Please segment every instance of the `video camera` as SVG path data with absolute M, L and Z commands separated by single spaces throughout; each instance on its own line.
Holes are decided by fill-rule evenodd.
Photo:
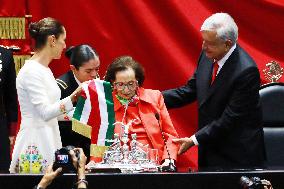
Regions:
M 60 167 L 62 168 L 62 173 L 69 173 L 76 172 L 76 170 L 73 164 L 72 158 L 70 154 L 70 150 L 72 150 L 76 147 L 72 146 L 67 146 L 60 149 L 56 150 L 55 155 L 55 160 L 53 166 L 53 170 L 55 170 Z M 75 155 L 79 161 L 80 156 L 80 152 L 79 151 L 75 151 Z
M 249 178 L 245 176 L 242 176 L 240 179 L 241 188 L 244 189 L 264 189 L 264 185 L 265 187 L 264 183 L 263 185 L 261 179 L 258 177 L 253 177 Z

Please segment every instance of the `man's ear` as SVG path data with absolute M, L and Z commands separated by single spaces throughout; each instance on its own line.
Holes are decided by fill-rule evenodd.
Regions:
M 225 41 L 226 50 L 229 51 L 230 49 L 233 45 L 232 39 L 231 41 L 230 39 Z

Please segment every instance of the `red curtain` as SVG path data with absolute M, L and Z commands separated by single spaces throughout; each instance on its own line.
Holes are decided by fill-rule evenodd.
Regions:
M 44 17 L 53 17 L 59 20 L 65 25 L 67 32 L 67 46 L 87 43 L 94 47 L 100 55 L 101 63 L 100 76 L 104 75 L 107 65 L 116 57 L 122 55 L 131 55 L 145 67 L 146 75 L 145 88 L 150 88 L 162 90 L 172 88 L 184 84 L 187 80 L 193 74 L 200 51 L 202 42 L 199 30 L 204 20 L 213 13 L 220 12 L 226 12 L 233 16 L 239 28 L 239 44 L 250 53 L 258 65 L 261 72 L 262 83 L 266 83 L 262 70 L 269 61 L 276 60 L 283 68 L 284 54 L 284 23 L 284 0 L 274 0 L 217 0 L 213 1 L 201 0 L 104 0 L 79 0 L 75 1 L 59 0 L 40 1 L 36 0 L 26 0 L 26 11 L 33 15 L 32 20 L 36 21 Z M 197 116 L 196 103 L 183 108 L 169 111 L 180 137 L 191 136 L 197 128 Z M 193 148 L 179 158 L 179 167 L 197 167 L 197 148 Z M 62 60 L 52 62 L 51 67 L 56 77 L 60 75 L 69 69 L 68 62 L 64 56 Z M 1 4 L 1 8 L 21 6 L 9 0 L 4 0 L 5 4 Z M 10 13 L 13 16 L 13 8 Z M 283 76 L 280 81 L 284 80 Z
M 6 0 L 0 0 L 1 9 L 0 10 L 0 17 L 24 17 L 29 14 L 27 6 L 27 0 L 17 0 L 17 2 L 16 3 L 12 1 Z M 21 48 L 21 52 L 18 52 L 14 54 L 19 54 L 24 55 L 29 54 L 31 50 L 30 45 L 30 40 L 27 35 L 28 31 L 27 29 L 28 27 L 29 19 L 26 19 L 26 28 L 25 33 L 27 37 L 26 39 L 4 39 L 0 38 L 0 45 L 7 46 L 15 45 Z M 5 28 L 5 26 L 4 25 L 0 25 L 1 29 Z M 2 32 L 0 35 L 2 36 Z M 12 27 L 12 25 L 9 26 Z

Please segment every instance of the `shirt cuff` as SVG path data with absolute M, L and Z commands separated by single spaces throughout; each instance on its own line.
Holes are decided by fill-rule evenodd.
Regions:
M 195 135 L 193 135 L 189 138 L 191 138 L 194 144 L 198 146 L 199 144 L 197 140 Z
M 66 112 L 66 114 L 62 114 L 57 117 L 57 120 L 60 121 L 69 121 L 70 122 L 72 120 L 75 109 L 76 108 L 72 108 L 74 109 L 69 112 Z M 66 119 L 66 115 L 68 118 L 69 119 Z

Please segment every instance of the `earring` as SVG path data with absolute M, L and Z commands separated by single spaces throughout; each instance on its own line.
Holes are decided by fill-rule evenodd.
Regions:
M 95 77 L 95 79 L 100 79 L 99 73 L 97 73 Z

